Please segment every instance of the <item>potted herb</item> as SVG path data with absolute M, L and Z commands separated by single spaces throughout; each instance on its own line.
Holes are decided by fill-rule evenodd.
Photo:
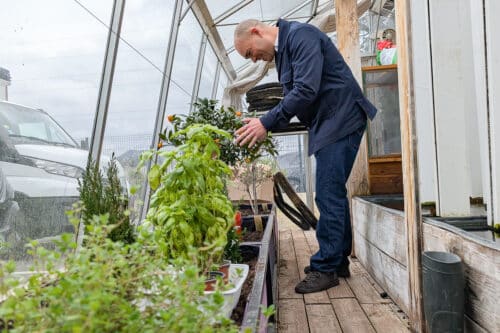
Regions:
M 197 100 L 194 105 L 194 110 L 188 115 L 169 115 L 167 120 L 171 123 L 171 127 L 166 129 L 160 137 L 165 140 L 175 145 L 179 145 L 185 142 L 185 136 L 177 134 L 179 131 L 193 124 L 210 124 L 228 132 L 231 136 L 222 136 L 215 134 L 213 138 L 220 148 L 220 159 L 226 163 L 236 171 L 232 178 L 236 178 L 239 180 L 240 176 L 245 177 L 244 184 L 248 186 L 249 199 L 253 214 L 250 215 L 259 215 L 258 206 L 257 189 L 264 179 L 271 179 L 273 175 L 270 175 L 266 172 L 263 177 L 260 170 L 270 163 L 261 162 L 265 156 L 269 157 L 276 156 L 277 153 L 274 141 L 270 135 L 263 141 L 251 148 L 237 145 L 234 141 L 233 133 L 244 124 L 242 120 L 245 114 L 230 107 L 226 108 L 217 106 L 217 101 L 204 98 Z
M 108 223 L 114 226 L 109 235 L 110 239 L 114 241 L 121 241 L 125 243 L 132 243 L 134 240 L 134 231 L 130 221 L 128 209 L 128 196 L 127 191 L 122 185 L 118 176 L 118 168 L 114 153 L 106 168 L 106 178 L 103 174 L 97 163 L 89 159 L 87 166 L 82 178 L 78 179 L 80 198 L 82 205 L 81 213 L 83 223 L 87 226 L 95 215 L 109 214 Z
M 86 246 L 75 252 L 76 245 L 72 234 L 63 235 L 59 241 L 57 251 L 48 250 L 33 240 L 28 247 L 35 258 L 32 276 L 23 284 L 12 274 L 16 267 L 12 262 L 0 265 L 0 292 L 3 296 L 0 308 L 0 318 L 5 325 L 3 329 L 24 332 L 238 332 L 236 328 L 223 311 L 224 301 L 220 293 L 204 294 L 203 283 L 198 272 L 198 267 L 189 260 L 178 259 L 173 261 L 166 261 L 161 250 L 166 244 L 159 230 L 151 230 L 147 225 L 138 227 L 137 240 L 130 244 L 114 242 L 108 236 L 112 228 L 109 224 L 109 214 L 90 218 L 85 239 Z M 74 225 L 79 224 L 80 218 L 72 213 L 71 220 Z
M 227 242 L 227 233 L 233 226 L 234 211 L 231 202 L 226 195 L 224 189 L 225 180 L 230 174 L 230 169 L 220 158 L 220 148 L 214 137 L 225 139 L 230 137 L 228 133 L 210 125 L 192 125 L 172 134 L 171 139 L 176 140 L 181 137 L 184 142 L 171 151 L 151 151 L 142 155 L 140 166 L 155 154 L 164 159 L 163 164 L 154 164 L 148 175 L 150 186 L 154 192 L 151 197 L 146 222 L 152 224 L 161 234 L 165 241 L 165 246 L 162 250 L 165 258 L 170 259 L 182 258 L 190 259 L 191 248 L 195 248 L 198 254 L 197 261 L 202 272 L 206 274 L 211 268 L 213 264 L 221 263 Z

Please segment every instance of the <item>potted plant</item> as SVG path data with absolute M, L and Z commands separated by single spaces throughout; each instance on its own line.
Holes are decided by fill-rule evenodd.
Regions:
M 165 129 L 160 136 L 160 138 L 177 146 L 184 142 L 186 136 L 175 134 L 193 124 L 209 124 L 225 131 L 231 135 L 228 136 L 215 134 L 214 139 L 218 144 L 220 149 L 220 159 L 230 166 L 234 166 L 238 163 L 250 163 L 265 155 L 274 156 L 277 154 L 274 142 L 270 135 L 263 141 L 251 148 L 237 145 L 234 141 L 234 132 L 245 124 L 242 120 L 246 114 L 231 107 L 217 106 L 217 101 L 204 98 L 199 98 L 194 104 L 194 110 L 188 115 L 169 115 L 167 120 L 171 123 L 171 127 Z
M 123 188 L 118 176 L 118 169 L 114 153 L 106 168 L 106 178 L 103 174 L 97 163 L 89 159 L 88 163 L 82 178 L 78 179 L 80 199 L 82 205 L 81 214 L 84 225 L 89 225 L 91 219 L 96 215 L 109 214 L 108 223 L 114 226 L 109 235 L 110 239 L 114 241 L 121 241 L 125 243 L 132 243 L 134 240 L 134 231 L 130 221 L 128 210 L 128 195 L 127 190 Z
M 272 186 L 273 176 L 277 169 L 276 160 L 260 158 L 249 163 L 239 163 L 232 168 L 233 172 L 234 188 L 238 191 L 245 193 L 248 199 L 248 205 L 244 202 L 240 202 L 240 210 L 246 210 L 242 219 L 242 229 L 262 231 L 264 226 L 262 219 L 269 214 L 272 206 L 271 202 L 263 200 L 258 196 L 258 189 L 265 184 Z M 271 186 L 269 190 L 273 191 Z
M 190 260 L 179 259 L 170 261 L 165 259 L 161 250 L 166 244 L 160 230 L 151 229 L 148 225 L 138 227 L 136 242 L 129 244 L 112 241 L 108 236 L 113 227 L 109 223 L 109 214 L 91 217 L 87 226 L 88 231 L 85 235 L 86 246 L 76 252 L 73 235 L 65 233 L 57 243 L 57 251 L 46 249 L 33 240 L 29 245 L 30 252 L 34 257 L 33 275 L 23 284 L 12 274 L 16 266 L 11 262 L 0 265 L 0 292 L 2 299 L 0 306 L 0 316 L 4 329 L 22 332 L 189 332 L 237 332 L 237 328 L 226 316 L 223 309 L 224 300 L 219 293 L 205 294 L 197 266 Z M 77 225 L 81 218 L 73 213 L 70 217 L 73 224 Z
M 234 209 L 231 202 L 227 197 L 224 190 L 225 181 L 230 173 L 229 167 L 219 159 L 220 151 L 218 143 L 213 137 L 225 139 L 230 137 L 228 133 L 213 126 L 195 124 L 171 134 L 171 140 L 176 140 L 182 136 L 182 143 L 171 151 L 150 151 L 142 154 L 140 166 L 155 154 L 163 158 L 164 163 L 153 165 L 148 175 L 148 179 L 153 193 L 150 200 L 150 205 L 146 218 L 146 223 L 151 223 L 161 234 L 165 241 L 165 246 L 162 250 L 165 258 L 172 259 L 179 258 L 190 259 L 191 248 L 197 249 L 197 261 L 202 272 L 206 275 L 213 265 L 222 262 L 225 247 L 227 243 L 227 233 L 233 226 Z
M 236 130 L 245 124 L 242 120 L 245 114 L 230 107 L 226 108 L 217 106 L 217 101 L 203 98 L 194 103 L 194 110 L 188 115 L 169 115 L 167 120 L 171 123 L 171 127 L 166 129 L 159 137 L 175 145 L 181 145 L 185 140 L 185 136 L 177 134 L 179 131 L 193 124 L 210 124 L 228 132 L 231 136 L 224 136 L 214 135 L 213 139 L 218 145 L 220 149 L 220 159 L 235 170 L 240 170 L 232 178 L 238 178 L 241 174 L 245 179 L 244 183 L 248 184 L 249 202 L 252 208 L 253 215 L 258 215 L 258 206 L 257 189 L 264 179 L 273 178 L 268 176 L 267 171 L 263 177 L 260 173 L 261 169 L 270 163 L 261 162 L 263 157 L 272 157 L 277 155 L 275 143 L 270 134 L 265 140 L 250 148 L 246 146 L 240 146 L 235 143 L 233 135 Z

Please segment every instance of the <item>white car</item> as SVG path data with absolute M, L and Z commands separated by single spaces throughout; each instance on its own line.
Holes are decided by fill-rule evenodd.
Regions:
M 68 222 L 65 213 L 79 197 L 78 180 L 83 174 L 86 166 L 89 152 L 80 148 L 73 138 L 52 118 L 45 111 L 8 102 L 0 101 L 0 169 L 6 180 L 6 184 L 12 188 L 14 193 L 13 201 L 17 203 L 19 207 L 16 218 L 0 215 L 0 219 L 9 219 L 15 221 L 15 225 L 8 228 L 10 234 L 14 229 L 18 237 L 36 239 L 53 236 L 66 232 L 72 232 L 72 227 Z M 117 162 L 120 179 L 124 185 L 128 187 L 121 165 Z M 105 167 L 109 163 L 110 157 L 102 156 L 100 164 Z M 4 225 L 6 221 L 0 221 L 0 226 Z

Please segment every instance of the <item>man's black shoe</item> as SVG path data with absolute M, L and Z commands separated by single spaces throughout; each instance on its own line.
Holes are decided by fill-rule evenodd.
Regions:
M 337 270 L 337 273 L 338 277 L 347 278 L 351 277 L 350 276 L 349 264 L 343 264 L 345 265 L 340 265 Z M 304 269 L 304 273 L 308 274 L 312 271 L 311 270 L 310 266 L 306 266 Z
M 295 292 L 302 294 L 312 293 L 321 291 L 326 290 L 335 286 L 339 285 L 339 280 L 336 272 L 327 272 L 311 271 L 305 278 L 295 286 Z

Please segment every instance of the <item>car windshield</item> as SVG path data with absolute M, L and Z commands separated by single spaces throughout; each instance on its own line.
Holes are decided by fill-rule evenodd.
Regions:
M 14 143 L 36 143 L 51 144 L 77 147 L 75 141 L 47 114 L 43 111 L 10 103 L 0 102 L 0 124 L 8 133 Z

